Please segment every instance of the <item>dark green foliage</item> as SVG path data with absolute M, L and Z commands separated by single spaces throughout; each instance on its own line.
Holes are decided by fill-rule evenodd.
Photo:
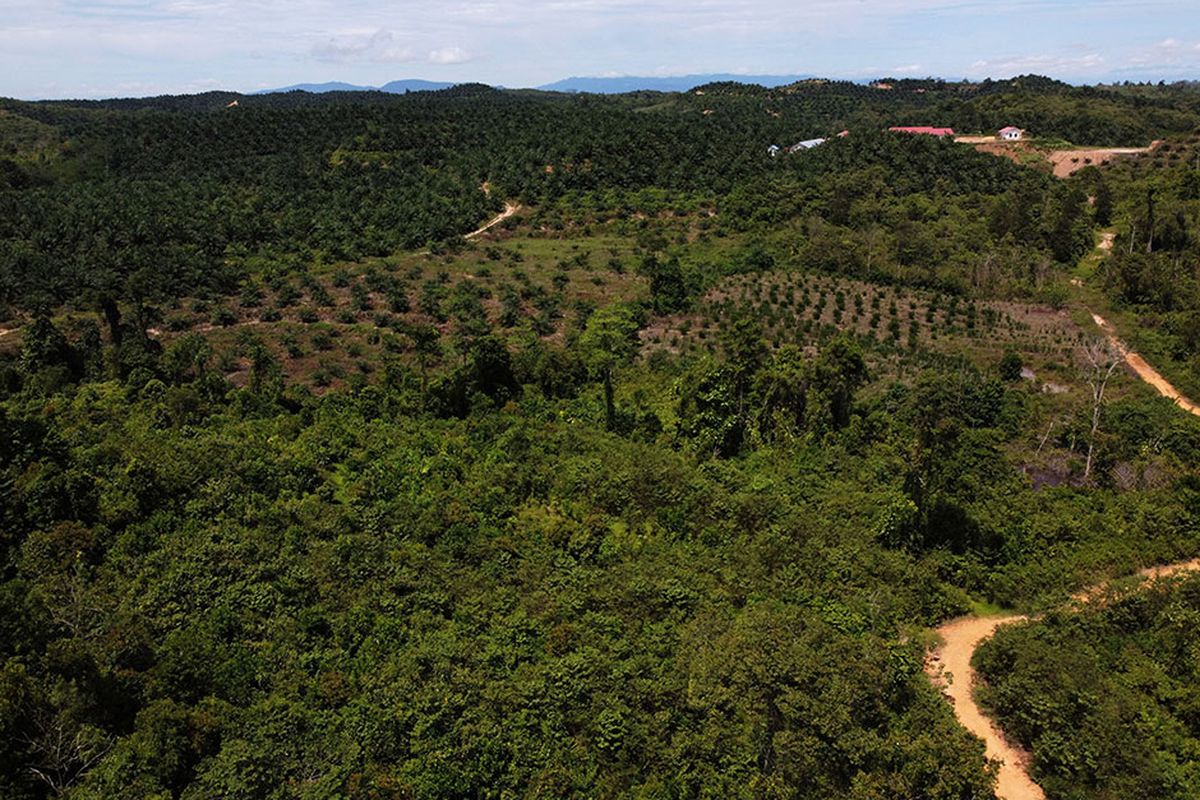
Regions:
M 1193 754 L 1200 740 L 1200 722 L 1195 713 L 1200 704 L 1200 676 L 1192 654 L 1200 643 L 1200 582 L 1192 577 L 1173 587 L 1162 587 L 1114 600 L 1078 614 L 1057 613 L 1036 624 L 1003 630 L 976 653 L 976 666 L 987 682 L 979 698 L 997 714 L 1007 732 L 1032 751 L 1034 773 L 1050 795 L 1079 798 L 1152 797 L 1168 800 L 1195 797 L 1200 790 Z
M 6 104 L 0 122 L 21 118 L 18 148 L 0 160 L 0 308 L 21 349 L 0 347 L 0 796 L 16 800 L 567 797 L 985 800 L 993 795 L 981 744 L 962 731 L 922 673 L 921 628 L 965 611 L 973 598 L 1030 606 L 1081 585 L 1100 563 L 1115 570 L 1196 551 L 1198 425 L 1165 402 L 1123 398 L 1106 408 L 1097 486 L 1036 489 L 1023 472 L 1031 428 L 1069 404 L 1016 385 L 1022 356 L 979 358 L 986 371 L 926 346 L 898 284 L 938 290 L 925 319 L 980 340 L 996 323 L 986 298 L 1050 297 L 1102 217 L 1098 192 L 1109 182 L 1123 235 L 1103 276 L 1123 303 L 1153 305 L 1182 353 L 1200 341 L 1189 263 L 1200 183 L 1089 174 L 1067 184 L 953 143 L 877 132 L 889 124 L 933 119 L 967 129 L 1011 123 L 1120 141 L 1196 120 L 1185 90 L 1089 90 L 1028 78 L 981 85 L 897 80 L 894 93 L 836 81 L 771 90 L 721 85 L 704 95 L 559 96 L 467 85 L 436 94 L 242 97 L 225 94 L 96 103 Z M 1189 616 L 1177 610 L 1131 617 L 1130 628 L 1182 623 L 1145 651 L 1179 656 L 1153 678 L 1163 697 L 1130 680 L 1110 693 L 1125 704 L 1102 733 L 1136 718 L 1146 747 L 1084 751 L 1054 726 L 1048 749 L 1088 787 L 1108 780 L 1120 797 L 1193 788 L 1187 755 Z M 509 199 L 527 207 L 520 223 L 482 246 L 461 237 Z M 769 159 L 764 144 L 847 127 L 855 132 L 808 153 Z M 802 274 L 800 287 L 755 283 L 752 306 L 722 295 L 723 280 Z M 868 305 L 822 273 L 886 283 Z M 1079 420 L 1058 425 L 1047 447 L 1071 455 Z M 869 321 L 874 336 L 837 335 L 828 317 Z M 1058 706 L 1058 696 L 1019 712 L 1021 721 Z M 540 252 L 579 234 L 578 252 Z
M 678 261 L 674 259 L 661 260 L 653 256 L 648 256 L 641 266 L 641 272 L 649 278 L 651 297 L 655 312 L 662 314 L 668 314 L 683 310 L 688 302 L 688 293 L 683 274 Z
M 788 441 L 806 431 L 816 436 L 842 429 L 850 423 L 855 392 L 868 377 L 860 348 L 849 337 L 838 336 L 826 344 L 817 358 L 809 363 L 794 347 L 781 348 L 769 361 L 765 360 L 760 327 L 753 321 L 742 317 L 723 333 L 727 359 L 721 363 L 700 362 L 678 385 L 677 411 L 681 432 L 700 453 L 724 458 L 735 456 L 754 439 L 769 441 Z
M 1167 90 L 1150 105 L 1113 93 L 1077 97 L 1102 116 L 1138 111 L 1119 122 L 1077 129 L 1081 115 L 1069 88 L 1031 81 L 1001 85 L 933 85 L 914 91 L 880 92 L 845 83 L 801 86 L 770 94 L 779 116 L 762 114 L 760 97 L 738 92 L 707 98 L 682 95 L 664 106 L 659 97 L 573 98 L 522 93 L 296 96 L 244 97 L 236 110 L 223 108 L 227 95 L 108 103 L 8 104 L 11 118 L 46 127 L 51 140 L 71 138 L 70 149 L 35 179 L 23 165 L 6 159 L 0 198 L 0 298 L 27 304 L 123 291 L 125 280 L 142 269 L 153 270 L 153 295 L 233 289 L 250 257 L 297 250 L 317 259 L 355 259 L 452 239 L 495 211 L 500 201 L 478 189 L 484 179 L 506 196 L 551 201 L 576 193 L 657 188 L 722 196 L 721 211 L 731 225 L 784 221 L 819 203 L 828 222 L 859 228 L 884 188 L 899 195 L 925 192 L 948 195 L 1007 193 L 1020 170 L 1009 162 L 929 138 L 872 133 L 912 115 L 968 129 L 1020 122 L 1044 135 L 1112 143 L 1149 141 L 1148 123 L 1167 130 L 1189 130 L 1188 118 L 1166 110 L 1180 99 Z M 767 159 L 763 144 L 836 129 L 855 118 L 855 134 L 794 157 Z M 935 246 L 917 215 L 914 230 L 900 237 L 906 263 L 920 262 Z M 1047 232 L 1060 223 L 1056 252 L 1066 255 L 1071 219 L 1049 215 Z M 666 273 L 662 296 L 667 308 L 685 297 Z M 1027 193 L 1013 200 L 1016 214 L 1037 213 L 1038 203 Z M 1029 227 L 1017 221 L 1002 225 L 1022 239 Z M 698 120 L 704 103 L 720 105 L 721 113 Z M 818 247 L 808 257 L 815 263 L 837 257 Z
M 243 401 L 241 419 L 227 411 L 171 429 L 154 422 L 162 399 L 127 400 L 115 387 L 99 383 L 50 424 L 78 443 L 64 448 L 33 427 L 13 469 L 62 470 L 77 506 L 46 506 L 48 477 L 8 489 L 14 572 L 0 587 L 3 612 L 0 774 L 13 798 L 47 796 L 27 767 L 36 766 L 81 799 L 163 791 L 227 797 L 307 796 L 299 787 L 363 797 L 402 784 L 424 796 L 449 797 L 554 785 L 569 793 L 632 792 L 669 783 L 686 792 L 756 797 L 755 786 L 775 786 L 798 797 L 854 797 L 865 782 L 909 798 L 988 796 L 980 749 L 952 723 L 921 675 L 919 647 L 895 639 L 899 620 L 932 619 L 953 606 L 931 572 L 901 556 L 859 550 L 861 586 L 847 587 L 830 561 L 839 547 L 815 532 L 808 490 L 826 491 L 790 458 L 707 471 L 684 455 L 565 422 L 535 422 L 527 412 L 477 414 L 465 422 L 395 416 L 396 395 L 364 390 L 265 415 Z M 503 351 L 484 338 L 472 358 L 471 380 L 479 393 L 507 393 Z M 52 757 L 46 749 L 61 734 L 79 746 Z M 860 538 L 853 525 L 838 524 L 838 537 Z M 772 599 L 747 597 L 754 584 Z
M 1008 382 L 1013 382 L 1021 379 L 1024 366 L 1020 356 L 1015 350 L 1009 349 L 1005 351 L 998 365 L 999 374 L 1001 379 Z
M 1118 307 L 1135 312 L 1140 324 L 1126 334 L 1141 353 L 1149 355 L 1169 379 L 1188 394 L 1200 394 L 1200 351 L 1194 323 L 1200 311 L 1200 277 L 1194 267 L 1200 255 L 1200 238 L 1195 235 L 1200 214 L 1200 173 L 1196 172 L 1197 143 L 1194 136 L 1184 140 L 1171 140 L 1153 155 L 1106 173 L 1101 187 L 1111 193 L 1112 219 L 1118 232 L 1110 255 L 1100 267 L 1101 282 Z M 1097 188 L 1097 218 L 1101 197 Z

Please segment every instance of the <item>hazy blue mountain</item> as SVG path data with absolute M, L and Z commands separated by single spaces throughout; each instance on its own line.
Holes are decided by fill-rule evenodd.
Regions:
M 713 82 L 730 81 L 748 84 L 758 84 L 768 87 L 785 85 L 812 77 L 807 75 L 746 75 L 724 74 L 701 74 L 684 76 L 662 77 L 630 76 L 608 77 L 572 77 L 537 87 L 545 91 L 582 92 L 605 94 L 622 93 L 641 90 L 651 90 L 668 92 L 687 91 L 697 86 Z
M 423 91 L 444 89 L 457 85 L 452 82 L 440 82 L 417 79 L 406 79 L 389 82 L 381 87 L 357 85 L 341 82 L 311 83 L 303 83 L 276 89 L 261 90 L 254 94 L 264 94 L 283 93 L 293 91 L 304 91 L 312 93 L 321 93 L 345 91 L 380 91 L 388 93 L 402 94 L 409 91 Z
M 785 85 L 812 77 L 808 75 L 751 75 L 729 74 L 699 74 L 694 75 L 663 77 L 635 76 L 605 77 L 571 77 L 537 87 L 541 90 L 563 92 L 584 92 L 602 94 L 613 94 L 645 90 L 669 92 L 686 91 L 703 84 L 726 81 L 770 87 Z M 377 91 L 400 94 L 410 91 L 427 91 L 444 89 L 457 85 L 453 82 L 443 82 L 418 79 L 405 79 L 390 82 L 380 87 L 355 85 L 339 82 L 314 84 L 308 83 L 257 92 L 258 95 L 300 90 L 315 93 L 342 91 Z
M 380 88 L 380 91 L 399 94 L 408 91 L 430 91 L 443 89 L 452 87 L 457 84 L 453 82 L 444 82 L 430 81 L 418 79 L 406 79 L 389 82 Z
M 324 83 L 303 83 L 280 88 L 261 90 L 253 94 L 263 94 L 284 93 L 294 91 L 304 91 L 312 93 L 323 93 L 341 91 L 373 91 L 376 87 L 362 86 L 341 82 L 328 82 Z

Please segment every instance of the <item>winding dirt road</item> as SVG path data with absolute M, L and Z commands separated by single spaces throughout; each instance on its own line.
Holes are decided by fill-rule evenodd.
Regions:
M 1127 348 L 1117 335 L 1114 327 L 1101 316 L 1089 310 L 1094 321 L 1108 339 L 1111 345 L 1121 354 L 1129 368 L 1142 380 L 1151 386 L 1161 395 L 1171 400 L 1182 409 L 1196 416 L 1200 416 L 1200 407 L 1181 393 L 1136 352 Z
M 975 703 L 973 695 L 977 675 L 971 666 L 971 660 L 978 646 L 993 635 L 1000 626 L 1028 621 L 1027 617 L 1020 615 L 1005 616 L 965 617 L 950 621 L 936 630 L 943 643 L 935 649 L 926 661 L 925 670 L 931 681 L 953 705 L 955 714 L 962 725 L 985 742 L 987 757 L 1000 762 L 996 791 L 999 800 L 1045 800 L 1044 791 L 1031 779 L 1029 771 L 1030 755 L 1008 739 Z M 1146 568 L 1136 574 L 1149 581 L 1184 573 L 1200 571 L 1200 558 L 1188 561 Z M 1101 597 L 1110 584 L 1106 582 L 1072 596 L 1073 601 L 1080 604 L 1090 603 Z
M 504 211 L 499 214 L 481 227 L 472 232 L 465 235 L 464 238 L 469 240 L 478 237 L 487 231 L 515 214 L 521 207 L 519 203 L 506 202 Z
M 1104 334 L 1112 346 L 1121 354 L 1129 368 L 1142 380 L 1151 386 L 1163 396 L 1171 400 L 1182 409 L 1194 415 L 1200 416 L 1200 406 L 1186 397 L 1136 352 L 1129 349 L 1119 337 L 1113 325 L 1098 314 L 1088 309 L 1093 321 Z M 1097 246 L 1098 250 L 1107 254 L 1113 249 L 1115 238 L 1115 232 L 1103 232 Z M 1082 286 L 1082 282 L 1076 279 L 1072 282 L 1078 286 Z
M 956 717 L 965 728 L 985 742 L 987 759 L 1000 761 L 996 790 L 996 796 L 1002 800 L 1044 800 L 1044 792 L 1029 776 L 1029 755 L 1007 739 L 1003 733 L 974 702 L 973 693 L 976 676 L 970 661 L 979 644 L 992 636 L 999 626 L 1026 621 L 1025 615 L 989 617 L 964 617 L 949 622 L 936 630 L 943 642 L 926 662 L 926 671 L 932 681 L 952 703 Z

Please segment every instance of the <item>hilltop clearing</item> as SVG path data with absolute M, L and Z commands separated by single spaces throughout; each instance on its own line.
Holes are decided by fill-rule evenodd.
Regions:
M 1040 146 L 1036 141 L 1025 141 L 1009 142 L 999 141 L 993 136 L 962 136 L 954 138 L 957 143 L 972 145 L 977 151 L 1009 159 L 1016 163 L 1037 168 L 1046 168 L 1057 178 L 1065 179 L 1088 167 L 1107 167 L 1117 160 L 1145 155 L 1153 152 L 1162 142 L 1156 141 L 1145 147 L 1101 147 L 1097 148 L 1055 147 Z

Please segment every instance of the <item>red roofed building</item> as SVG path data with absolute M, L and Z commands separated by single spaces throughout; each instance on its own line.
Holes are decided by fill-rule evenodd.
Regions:
M 893 132 L 921 135 L 928 135 L 938 137 L 952 137 L 956 134 L 952 128 L 915 126 L 902 126 L 888 128 Z

